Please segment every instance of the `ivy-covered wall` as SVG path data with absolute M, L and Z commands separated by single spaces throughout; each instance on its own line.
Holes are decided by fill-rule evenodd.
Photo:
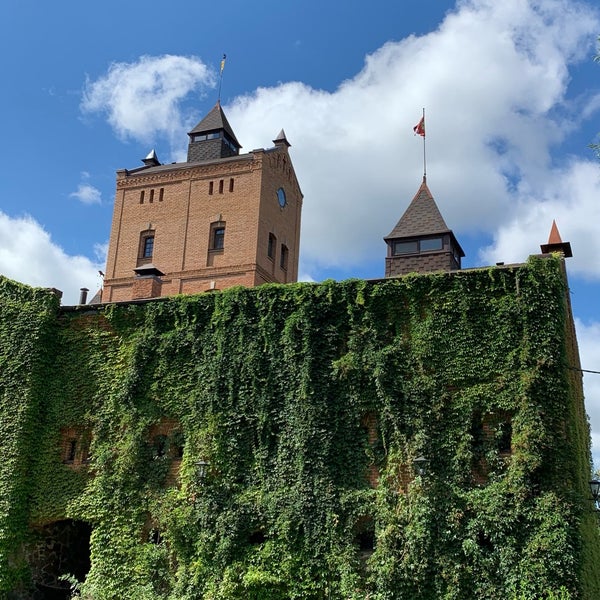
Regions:
M 562 261 L 557 258 L 533 258 L 525 265 L 366 282 L 278 285 L 99 308 L 57 309 L 55 296 L 0 279 L 0 445 L 0 593 L 28 589 L 27 546 L 32 528 L 66 518 L 91 524 L 91 568 L 79 592 L 93 600 L 123 599 L 458 599 L 600 598 L 598 527 L 589 497 L 590 449 L 577 358 Z M 64 464 L 64 430 L 81 432 L 79 443 L 91 443 L 89 464 Z M 429 461 L 425 474 L 413 476 L 412 460 L 423 454 Z M 208 462 L 206 477 L 198 477 L 198 461 Z

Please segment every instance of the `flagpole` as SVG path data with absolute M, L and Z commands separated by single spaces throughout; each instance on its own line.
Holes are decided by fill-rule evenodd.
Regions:
M 424 172 L 423 181 L 426 182 L 426 129 L 424 129 L 423 138 L 423 152 Z M 425 123 L 425 109 L 423 106 L 423 115 L 422 117 L 424 125 Z
M 226 54 L 223 54 L 223 57 L 220 64 L 219 89 L 218 87 L 218 104 L 220 104 L 221 98 L 221 90 L 222 84 L 223 74 L 226 58 Z

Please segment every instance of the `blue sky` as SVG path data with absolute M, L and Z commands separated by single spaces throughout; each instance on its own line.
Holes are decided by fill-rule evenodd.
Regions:
M 600 130 L 600 64 L 594 62 L 600 30 L 600 10 L 596 1 L 557 0 L 365 1 L 267 0 L 218 3 L 185 1 L 106 2 L 5 0 L 0 5 L 2 167 L 0 171 L 0 273 L 24 282 L 63 289 L 65 304 L 77 302 L 79 287 L 98 288 L 109 234 L 116 169 L 136 167 L 153 147 L 163 163 L 180 159 L 188 141 L 186 134 L 215 103 L 219 61 L 227 53 L 221 102 L 244 151 L 267 146 L 283 127 L 292 145 L 291 154 L 305 196 L 300 271 L 303 279 L 378 277 L 383 275 L 385 248 L 382 237 L 389 233 L 417 190 L 422 177 L 422 144 L 411 132 L 425 106 L 427 117 L 428 184 L 445 218 L 467 253 L 463 267 L 523 261 L 546 241 L 553 218 L 575 254 L 568 267 L 583 368 L 600 371 L 600 201 L 600 163 L 588 147 Z M 587 374 L 584 380 L 597 460 L 600 464 L 600 375 Z

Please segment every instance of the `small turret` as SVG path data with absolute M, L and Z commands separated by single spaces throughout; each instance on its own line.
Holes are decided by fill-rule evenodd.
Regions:
M 188 149 L 187 162 L 198 162 L 230 157 L 238 155 L 241 147 L 218 101 L 213 108 L 188 134 L 190 139 Z
M 465 254 L 453 233 L 446 224 L 423 177 L 423 182 L 410 204 L 390 234 L 384 238 L 388 248 L 386 260 L 385 277 L 389 277 L 416 272 L 449 271 L 461 269 L 461 259 Z
M 555 252 L 563 255 L 565 258 L 573 256 L 570 244 L 569 242 L 563 242 L 554 219 L 552 225 L 547 245 L 545 244 L 540 245 L 542 253 L 547 254 Z

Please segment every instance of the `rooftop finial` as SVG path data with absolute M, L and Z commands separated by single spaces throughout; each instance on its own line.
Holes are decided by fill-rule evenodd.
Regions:
M 555 220 L 554 219 L 552 225 L 547 245 L 543 244 L 540 246 L 542 253 L 547 254 L 555 252 L 562 254 L 564 258 L 572 257 L 572 250 L 569 242 L 563 242 L 557 227 Z

